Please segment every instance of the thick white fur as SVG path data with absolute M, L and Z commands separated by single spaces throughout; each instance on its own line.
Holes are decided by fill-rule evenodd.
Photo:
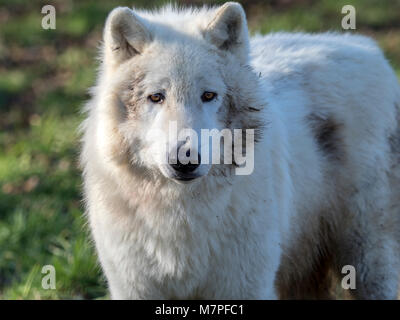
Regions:
M 134 27 L 146 29 L 145 35 L 130 34 L 135 50 L 131 56 L 114 52 L 111 47 L 114 36 L 110 33 L 111 13 L 105 29 L 102 65 L 84 125 L 83 149 L 81 159 L 84 169 L 85 193 L 90 224 L 96 247 L 114 299 L 168 299 L 172 298 L 243 299 L 273 299 L 279 297 L 310 297 L 305 281 L 320 258 L 331 257 L 331 269 L 339 276 L 342 265 L 353 264 L 357 272 L 357 288 L 354 292 L 356 298 L 395 298 L 398 286 L 399 260 L 399 166 L 388 142 L 389 137 L 397 132 L 400 92 L 396 77 L 375 43 L 366 37 L 325 33 L 318 35 L 279 33 L 251 38 L 249 46 L 246 24 L 243 20 L 240 40 L 230 52 L 218 53 L 218 37 L 224 38 L 224 31 L 203 35 L 219 10 L 215 8 L 178 10 L 168 6 L 156 12 L 136 11 Z M 166 115 L 156 109 L 149 109 L 147 123 L 126 122 L 118 98 L 123 83 L 142 66 L 149 77 L 157 77 L 157 72 L 178 72 L 178 77 L 205 76 L 224 95 L 227 89 L 223 81 L 213 73 L 221 56 L 226 60 L 222 67 L 226 77 L 249 93 L 249 99 L 261 99 L 266 106 L 259 113 L 265 124 L 261 140 L 256 143 L 254 174 L 246 176 L 209 174 L 188 185 L 178 184 L 164 176 L 143 149 L 156 150 L 157 141 L 147 141 L 146 131 L 155 125 L 165 130 Z M 332 159 L 320 148 L 307 118 L 311 113 L 319 119 L 333 119 L 337 124 L 337 159 Z M 181 105 L 170 119 L 189 114 L 181 123 L 197 128 L 221 127 L 211 106 L 195 112 L 187 105 Z M 247 81 L 235 70 L 247 64 L 251 65 L 250 73 L 258 78 L 256 87 Z M 230 4 L 232 10 L 237 19 L 246 19 L 238 4 Z M 187 84 L 194 90 L 199 85 L 195 81 Z M 190 58 L 181 57 L 179 52 L 185 52 Z

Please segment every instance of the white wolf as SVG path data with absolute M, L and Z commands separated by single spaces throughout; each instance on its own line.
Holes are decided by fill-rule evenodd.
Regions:
M 227 3 L 219 8 L 179 9 L 168 6 L 158 11 L 136 11 L 120 7 L 113 10 L 106 21 L 99 78 L 87 107 L 88 115 L 83 125 L 84 134 L 81 161 L 84 168 L 85 193 L 90 226 L 113 299 L 160 299 L 183 298 L 230 299 L 319 298 L 328 297 L 331 279 L 341 280 L 342 266 L 353 265 L 356 272 L 356 288 L 349 289 L 353 297 L 371 299 L 396 298 L 400 267 L 400 183 L 400 90 L 396 77 L 380 50 L 372 40 L 361 36 L 332 34 L 309 35 L 280 33 L 249 39 L 245 14 L 238 3 Z M 179 129 L 254 129 L 254 172 L 249 175 L 235 175 L 235 164 L 205 165 L 192 163 L 164 164 L 159 151 L 168 140 L 168 150 L 178 150 L 182 144 L 160 136 L 167 136 L 170 121 L 176 121 Z M 183 144 L 196 155 L 198 151 L 188 138 Z

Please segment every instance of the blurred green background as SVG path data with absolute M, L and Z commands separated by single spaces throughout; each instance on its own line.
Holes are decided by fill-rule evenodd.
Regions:
M 77 128 L 83 116 L 78 112 L 88 97 L 87 90 L 94 82 L 97 63 L 96 56 L 105 17 L 112 8 L 119 5 L 152 8 L 166 2 L 161 0 L 81 1 L 64 0 L 56 1 L 0 0 L 0 299 L 95 299 L 107 298 L 105 282 L 102 276 L 89 238 L 81 201 L 82 184 L 77 163 L 79 140 Z M 247 13 L 251 31 L 269 32 L 282 30 L 314 32 L 332 30 L 341 31 L 342 5 L 352 4 L 357 12 L 357 31 L 377 39 L 391 63 L 400 76 L 400 0 L 291 0 L 275 0 L 271 1 L 242 1 Z M 54 5 L 57 13 L 56 30 L 42 30 L 41 25 L 41 7 L 47 4 Z M 57 290 L 44 290 L 41 286 L 42 277 L 41 268 L 47 264 L 55 265 Z M 180 4 L 222 3 L 225 1 L 181 1 Z

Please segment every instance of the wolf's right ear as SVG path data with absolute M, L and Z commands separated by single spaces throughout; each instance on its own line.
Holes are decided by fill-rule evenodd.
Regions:
M 146 43 L 151 42 L 151 34 L 139 17 L 130 9 L 126 7 L 117 7 L 111 11 L 106 21 L 104 32 L 104 42 L 106 59 L 109 57 L 117 64 L 121 63 L 133 56 L 141 53 Z
M 203 32 L 204 38 L 208 41 L 213 44 L 221 50 L 230 52 L 231 53 L 242 61 L 247 61 L 249 50 L 249 40 L 248 31 L 245 13 L 241 5 L 235 2 L 227 2 L 216 10 L 214 17 Z

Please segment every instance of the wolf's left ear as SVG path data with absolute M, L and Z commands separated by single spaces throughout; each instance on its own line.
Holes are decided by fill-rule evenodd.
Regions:
M 215 15 L 204 31 L 204 38 L 222 50 L 228 51 L 239 58 L 241 60 L 247 61 L 249 49 L 249 40 L 248 31 L 245 13 L 241 5 L 235 2 L 227 2 L 217 10 Z
M 126 7 L 118 7 L 112 10 L 107 19 L 104 31 L 104 42 L 106 53 L 106 59 L 108 55 L 114 62 L 118 64 L 137 54 L 140 54 L 147 43 L 151 41 L 151 35 L 144 23 L 132 10 Z

